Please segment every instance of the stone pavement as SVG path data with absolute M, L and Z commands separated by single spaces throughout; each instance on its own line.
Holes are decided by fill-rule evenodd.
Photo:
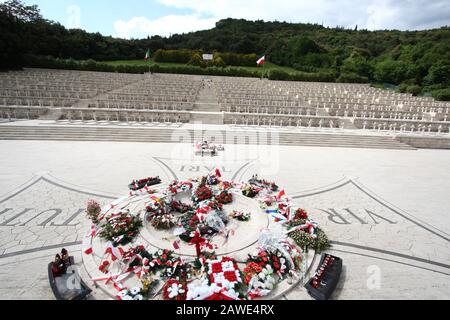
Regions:
M 333 243 L 329 252 L 343 258 L 345 267 L 341 281 L 333 299 L 450 299 L 450 217 L 447 213 L 450 206 L 450 150 L 378 150 L 298 147 L 226 146 L 226 151 L 215 158 L 194 157 L 191 145 L 94 142 L 0 141 L 0 264 L 0 299 L 53 299 L 47 276 L 47 264 L 63 246 L 74 253 L 84 279 L 88 278 L 80 260 L 80 240 L 89 225 L 82 210 L 89 199 L 95 199 L 104 204 L 119 196 L 127 193 L 127 185 L 134 178 L 158 175 L 166 182 L 176 178 L 182 179 L 207 173 L 214 167 L 220 167 L 227 179 L 245 180 L 255 173 L 270 180 L 274 180 L 285 189 L 294 202 L 308 210 L 326 231 Z M 299 287 L 284 296 L 285 299 L 310 299 L 305 291 Z M 102 291 L 95 289 L 92 299 L 109 299 Z

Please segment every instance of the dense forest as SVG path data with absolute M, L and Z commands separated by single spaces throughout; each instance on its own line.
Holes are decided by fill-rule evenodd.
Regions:
M 222 61 L 227 54 L 237 53 L 253 58 L 265 54 L 268 60 L 273 63 L 294 68 L 302 75 L 308 74 L 329 80 L 341 82 L 375 82 L 399 85 L 399 90 L 416 94 L 431 92 L 437 99 L 450 99 L 450 27 L 421 31 L 399 31 L 393 30 L 373 31 L 339 28 L 328 28 L 315 24 L 296 24 L 281 22 L 250 21 L 233 19 L 220 20 L 213 29 L 185 34 L 176 34 L 169 37 L 151 36 L 144 39 L 134 39 L 128 40 L 103 36 L 98 33 L 89 33 L 82 30 L 69 30 L 60 24 L 44 19 L 37 6 L 27 6 L 18 0 L 10 0 L 0 5 L 0 69 L 18 68 L 27 65 L 28 56 L 50 56 L 63 59 L 106 61 L 136 59 L 142 59 L 149 48 L 153 53 L 175 52 L 181 50 L 195 52 L 220 52 Z M 279 70 L 272 70 L 271 79 L 287 79 L 296 77 Z M 220 61 L 214 67 L 228 63 Z

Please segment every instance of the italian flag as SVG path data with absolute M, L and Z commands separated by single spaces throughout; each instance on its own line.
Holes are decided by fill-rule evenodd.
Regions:
M 263 66 L 265 64 L 266 60 L 265 55 L 264 56 L 260 58 L 257 62 L 258 67 L 259 66 Z
M 148 49 L 145 56 L 144 60 L 147 61 L 150 59 L 150 53 L 151 55 L 150 50 L 151 49 Z

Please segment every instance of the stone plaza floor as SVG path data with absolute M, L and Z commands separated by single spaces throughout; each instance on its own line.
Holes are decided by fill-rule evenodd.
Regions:
M 81 257 L 81 240 L 90 224 L 83 211 L 87 201 L 92 198 L 104 204 L 128 193 L 127 187 L 132 179 L 159 175 L 164 182 L 206 174 L 216 167 L 220 168 L 228 180 L 245 181 L 255 174 L 277 182 L 299 206 L 305 208 L 327 233 L 332 242 L 329 252 L 344 259 L 344 272 L 333 299 L 450 299 L 450 150 L 389 150 L 307 147 L 228 145 L 218 157 L 196 157 L 190 144 L 172 144 L 92 142 L 22 141 L 0 141 L 0 299 L 54 299 L 47 278 L 47 265 L 62 247 Z M 289 299 L 310 299 L 303 288 L 297 288 L 282 298 Z M 92 299 L 109 299 L 101 290 L 94 290 Z M 82 269 L 82 276 L 88 277 Z

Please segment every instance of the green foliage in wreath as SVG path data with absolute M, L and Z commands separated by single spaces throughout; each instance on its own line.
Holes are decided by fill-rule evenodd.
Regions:
M 100 233 L 100 237 L 113 242 L 113 245 L 117 246 L 118 245 L 125 245 L 133 241 L 133 240 L 138 233 L 140 228 L 143 224 L 141 218 L 137 216 L 129 216 L 125 219 L 127 219 L 127 224 L 123 224 L 118 227 L 114 227 L 114 223 L 108 223 L 104 225 L 103 229 Z

